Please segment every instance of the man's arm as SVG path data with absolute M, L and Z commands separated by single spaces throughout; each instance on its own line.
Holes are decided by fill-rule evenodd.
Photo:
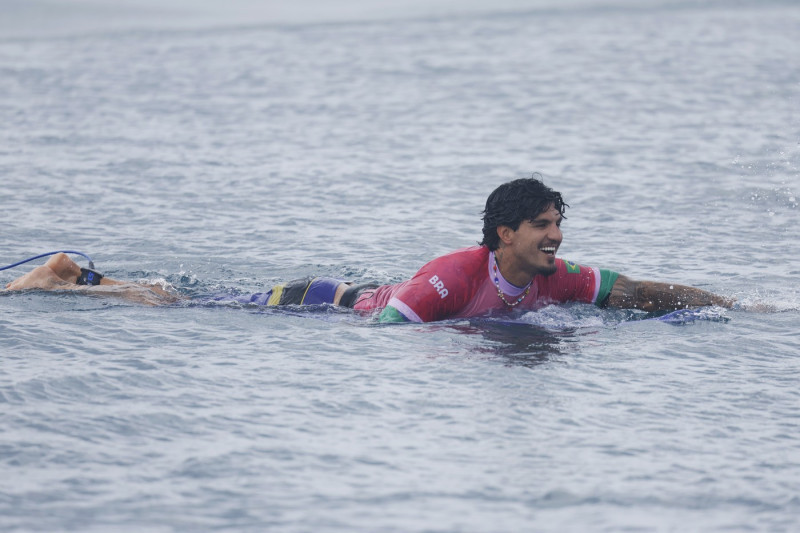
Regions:
M 715 305 L 728 308 L 732 307 L 733 301 L 703 290 L 688 286 L 648 281 L 636 281 L 619 274 L 607 302 L 610 307 L 640 309 L 646 311 L 670 311 L 690 307 L 698 307 Z

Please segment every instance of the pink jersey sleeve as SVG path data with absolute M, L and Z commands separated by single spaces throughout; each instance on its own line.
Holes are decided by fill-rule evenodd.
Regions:
M 472 298 L 475 291 L 474 281 L 486 275 L 483 271 L 485 267 L 486 255 L 480 247 L 475 247 L 457 251 L 433 260 L 422 267 L 412 279 L 402 285 L 392 296 L 388 303 L 411 321 L 426 322 L 446 319 L 458 313 Z

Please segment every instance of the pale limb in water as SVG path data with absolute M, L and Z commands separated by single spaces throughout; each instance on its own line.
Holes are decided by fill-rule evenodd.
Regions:
M 99 285 L 80 285 L 76 283 L 81 273 L 80 267 L 65 254 L 61 253 L 50 258 L 45 265 L 37 267 L 30 272 L 14 280 L 6 285 L 6 290 L 13 291 L 32 289 L 55 291 L 74 291 L 99 296 L 116 297 L 147 305 L 162 305 L 172 303 L 181 299 L 178 295 L 160 286 L 114 280 L 106 277 L 102 278 Z

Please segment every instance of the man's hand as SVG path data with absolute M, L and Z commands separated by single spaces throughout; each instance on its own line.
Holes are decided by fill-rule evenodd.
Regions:
M 678 309 L 699 307 L 715 305 L 728 308 L 733 306 L 734 301 L 703 290 L 688 286 L 648 281 L 636 281 L 619 274 L 608 299 L 608 306 L 619 308 L 640 309 L 644 311 L 670 311 Z

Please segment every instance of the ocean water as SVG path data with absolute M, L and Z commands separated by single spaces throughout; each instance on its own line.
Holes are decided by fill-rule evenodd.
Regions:
M 114 278 L 169 284 L 188 299 L 174 306 L 152 307 L 106 298 L 33 291 L 0 295 L 0 526 L 5 531 L 453 531 L 797 531 L 800 527 L 800 256 L 798 198 L 800 189 L 800 8 L 794 2 L 522 2 L 344 3 L 341 11 L 320 2 L 235 2 L 230 9 L 212 2 L 5 2 L 0 40 L 0 264 L 52 250 L 73 249 L 90 254 L 99 270 Z M 484 199 L 499 183 L 538 171 L 569 203 L 561 256 L 638 278 L 691 284 L 740 300 L 737 310 L 708 309 L 699 319 L 673 323 L 640 320 L 634 312 L 557 305 L 507 321 L 467 320 L 385 326 L 342 309 L 266 310 L 242 305 L 202 303 L 204 294 L 258 292 L 279 281 L 315 274 L 392 283 L 408 278 L 429 258 L 479 241 Z M 34 265 L 0 272 L 3 285 Z

